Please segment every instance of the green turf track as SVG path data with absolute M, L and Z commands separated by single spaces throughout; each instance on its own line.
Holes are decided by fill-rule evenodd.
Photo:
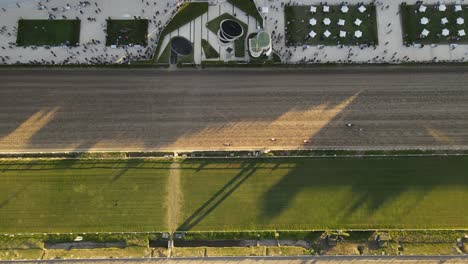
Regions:
M 190 230 L 301 229 L 353 228 L 468 228 L 468 157 L 440 157 L 402 158 L 266 159 L 259 160 L 213 159 L 179 161 L 182 194 L 179 229 Z M 166 230 L 166 186 L 169 173 L 170 162 L 158 160 L 102 161 L 92 160 L 70 161 L 0 161 L 0 233 L 29 232 L 83 232 L 106 231 L 157 231 Z
M 71 161 L 0 162 L 0 232 L 60 232 L 139 231 L 165 230 L 165 201 L 166 185 L 169 163 L 160 162 L 144 163 L 137 161 Z

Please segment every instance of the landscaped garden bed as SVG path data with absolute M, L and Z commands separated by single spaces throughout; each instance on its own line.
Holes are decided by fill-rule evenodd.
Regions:
M 136 19 L 134 20 L 107 20 L 107 28 L 106 45 L 109 46 L 115 45 L 119 46 L 136 45 L 147 46 L 148 24 L 148 20 L 144 19 Z
M 460 43 L 468 43 L 468 36 L 462 33 L 468 34 L 468 29 L 466 22 L 468 23 L 468 7 L 459 5 L 409 5 L 403 4 L 400 6 L 402 23 L 403 39 L 404 43 L 408 45 L 415 44 Z
M 376 12 L 375 5 L 356 5 L 344 6 L 336 5 L 332 6 L 320 5 L 315 6 L 285 6 L 285 16 L 286 46 L 316 45 L 360 45 L 364 44 L 371 45 L 377 45 L 378 41 Z
M 64 45 L 71 46 L 75 46 L 79 43 L 80 33 L 80 20 L 25 20 L 21 19 L 18 23 L 17 45 L 22 46 L 59 46 Z

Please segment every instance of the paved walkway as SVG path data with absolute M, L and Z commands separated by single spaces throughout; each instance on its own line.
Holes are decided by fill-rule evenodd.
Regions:
M 0 7 L 0 64 L 27 63 L 57 63 L 61 62 L 89 64 L 106 62 L 110 63 L 121 62 L 126 58 L 141 59 L 150 58 L 155 50 L 158 34 L 176 10 L 177 0 L 89 0 L 90 5 L 82 6 L 79 0 L 52 0 L 40 2 L 36 0 L 4 0 Z M 402 1 L 376 0 L 379 40 L 381 44 L 374 48 L 360 49 L 356 46 L 346 47 L 329 46 L 322 48 L 311 46 L 305 49 L 285 46 L 284 37 L 284 5 L 318 5 L 322 0 L 255 0 L 258 6 L 270 6 L 265 22 L 265 26 L 275 39 L 273 47 L 281 56 L 283 62 L 290 63 L 307 62 L 313 60 L 319 63 L 341 62 L 366 63 L 398 63 L 406 61 L 415 62 L 431 62 L 436 56 L 438 61 L 468 61 L 468 45 L 459 45 L 455 48 L 445 45 L 432 46 L 428 44 L 422 48 L 406 47 L 403 43 L 398 8 Z M 36 49 L 13 46 L 16 41 L 16 30 L 18 18 L 47 19 L 50 14 L 58 19 L 65 17 L 69 19 L 79 17 L 82 21 L 82 27 L 79 47 L 53 47 L 49 50 L 42 47 Z M 233 14 L 249 25 L 249 31 L 255 31 L 257 27 L 255 20 L 226 2 L 220 1 L 218 5 L 211 5 L 208 12 L 190 23 L 171 33 L 164 41 L 163 46 L 168 43 L 170 36 L 179 35 L 187 37 L 195 43 L 195 63 L 205 60 L 201 46 L 201 39 L 206 38 L 214 48 L 218 49 L 222 60 L 248 60 L 248 55 L 244 58 L 236 58 L 231 54 L 227 54 L 224 48 L 220 47 L 215 35 L 205 27 L 206 22 L 225 12 Z M 149 32 L 149 46 L 113 49 L 104 46 L 106 18 L 131 18 L 135 16 L 150 19 Z M 361 2 L 369 3 L 373 0 L 352 0 L 347 2 L 351 5 Z M 464 0 L 445 0 L 444 3 L 464 3 Z M 329 5 L 340 4 L 343 0 L 328 0 Z M 441 0 L 425 0 L 425 4 L 434 4 Z M 407 4 L 413 4 L 418 0 L 406 0 Z M 51 8 L 58 8 L 54 12 Z M 92 17 L 93 21 L 87 20 Z
M 287 5 L 319 5 L 323 0 L 293 0 L 285 1 L 255 0 L 258 6 L 268 6 L 269 10 L 266 21 L 266 28 L 271 34 L 274 30 L 276 33 L 271 36 L 276 39 L 273 44 L 274 50 L 279 52 L 284 62 L 293 63 L 308 61 L 314 58 L 321 63 L 343 62 L 347 60 L 350 53 L 354 54 L 348 59 L 352 62 L 359 63 L 397 63 L 405 61 L 414 62 L 431 62 L 436 56 L 438 61 L 468 61 L 468 45 L 459 45 L 455 49 L 451 49 L 449 45 L 440 45 L 433 47 L 427 44 L 423 48 L 407 47 L 403 45 L 400 17 L 398 13 L 399 5 L 403 2 L 410 4 L 414 4 L 418 0 L 403 0 L 399 1 L 391 0 L 359 0 L 345 1 L 350 5 L 361 3 L 367 3 L 375 2 L 377 9 L 377 16 L 379 44 L 376 49 L 372 48 L 365 48 L 361 50 L 356 46 L 340 48 L 336 46 L 327 46 L 321 49 L 316 46 L 311 46 L 307 49 L 290 47 L 286 47 L 284 38 L 285 34 L 284 3 Z M 446 4 L 457 3 L 464 4 L 464 0 L 425 0 L 424 4 L 435 4 L 442 1 Z M 344 0 L 327 0 L 328 4 L 333 5 L 340 5 Z
M 150 58 L 155 50 L 157 37 L 161 30 L 176 10 L 177 0 L 88 0 L 89 5 L 80 5 L 80 0 L 54 0 L 42 1 L 32 0 L 28 1 L 18 0 L 21 4 L 17 5 L 10 0 L 1 6 L 0 13 L 0 58 L 0 64 L 6 64 L 38 62 L 44 64 L 57 63 L 65 61 L 72 63 L 89 64 L 109 62 L 111 63 L 120 62 L 126 57 L 138 59 Z M 20 18 L 35 19 L 48 19 L 51 14 L 57 19 L 65 18 L 70 19 L 77 18 L 81 19 L 80 47 L 52 47 L 48 49 L 41 47 L 34 49 L 30 47 L 23 48 L 14 46 L 16 39 L 17 23 Z M 149 19 L 149 44 L 148 48 L 138 47 L 112 49 L 105 46 L 105 37 L 106 19 L 110 17 L 114 19 L 130 19 L 136 16 Z M 93 43 L 94 39 L 99 43 Z M 57 8 L 55 12 L 52 8 Z

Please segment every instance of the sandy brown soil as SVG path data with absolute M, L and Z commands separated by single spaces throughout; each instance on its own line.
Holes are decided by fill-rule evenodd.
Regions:
M 91 150 L 185 150 L 335 148 L 369 149 L 420 148 L 468 148 L 468 68 L 462 67 L 441 68 L 391 67 L 372 68 L 327 68 L 303 70 L 294 69 L 286 70 L 193 70 L 173 71 L 150 69 L 69 69 L 65 70 L 47 69 L 0 69 L 0 152 Z

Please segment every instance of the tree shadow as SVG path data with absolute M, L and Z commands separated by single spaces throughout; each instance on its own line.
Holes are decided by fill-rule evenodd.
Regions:
M 312 115 L 316 108 L 328 110 L 331 106 L 337 105 L 357 92 L 357 88 L 339 92 L 325 91 L 319 96 L 309 92 L 311 80 L 321 75 L 307 76 L 304 84 L 293 89 L 282 90 L 286 84 L 281 78 L 296 73 L 286 72 L 273 77 L 267 72 L 227 72 L 222 71 L 206 72 L 182 72 L 148 71 L 140 70 L 136 75 L 123 72 L 104 70 L 88 72 L 84 70 L 71 73 L 66 71 L 28 72 L 28 83 L 17 86 L 19 78 L 6 84 L 0 92 L 0 112 L 17 110 L 6 118 L 6 123 L 0 124 L 0 149 L 12 151 L 45 151 L 132 150 L 138 151 L 172 149 L 204 149 L 208 148 L 227 149 L 231 147 L 254 146 L 259 148 L 276 146 L 277 143 L 269 141 L 271 137 L 279 138 L 284 143 L 288 137 L 295 137 L 293 145 L 300 146 L 311 129 L 302 125 L 311 123 L 307 115 Z M 37 130 L 27 138 L 15 131 L 33 116 L 48 109 L 56 109 L 53 116 L 39 128 L 32 124 Z M 20 145 L 1 141 L 6 137 L 10 137 L 25 145 Z M 296 130 L 305 135 L 304 138 L 293 132 Z M 47 81 L 44 74 L 50 74 L 51 81 Z M 219 86 L 219 83 L 230 83 L 230 86 Z M 244 95 L 245 89 L 249 89 L 249 97 Z M 39 88 L 31 90 L 31 86 L 37 84 Z M 295 121 L 294 130 L 289 126 Z M 17 96 L 27 92 L 29 96 Z M 15 72 L 8 73 L 13 76 L 19 74 Z M 245 88 L 255 82 L 256 86 Z M 75 78 L 81 78 L 79 83 Z
M 243 184 L 246 180 L 250 178 L 256 171 L 255 162 L 247 162 L 242 165 L 241 171 L 230 180 L 209 199 L 201 206 L 180 225 L 176 230 L 185 231 L 189 231 L 204 219 L 208 215 L 214 210 L 225 200 Z
M 465 177 L 466 165 L 459 161 L 457 157 L 453 157 L 448 160 L 442 157 L 407 157 L 405 158 L 339 158 L 303 159 L 297 162 L 297 166 L 285 175 L 264 194 L 261 204 L 261 215 L 267 219 L 273 219 L 281 214 L 285 209 L 289 208 L 297 195 L 303 191 L 311 188 L 337 190 L 336 195 L 339 195 L 339 190 L 344 188 L 353 194 L 348 203 L 342 205 L 342 208 L 334 208 L 337 213 L 336 219 L 340 221 L 348 218 L 355 213 L 363 209 L 371 215 L 383 206 L 407 191 L 417 191 L 414 201 L 408 201 L 403 209 L 409 214 L 419 200 L 434 188 L 447 185 L 454 186 L 461 185 L 466 186 L 468 183 Z M 334 194 L 329 194 L 331 199 Z M 443 164 L 438 162 L 444 160 Z

